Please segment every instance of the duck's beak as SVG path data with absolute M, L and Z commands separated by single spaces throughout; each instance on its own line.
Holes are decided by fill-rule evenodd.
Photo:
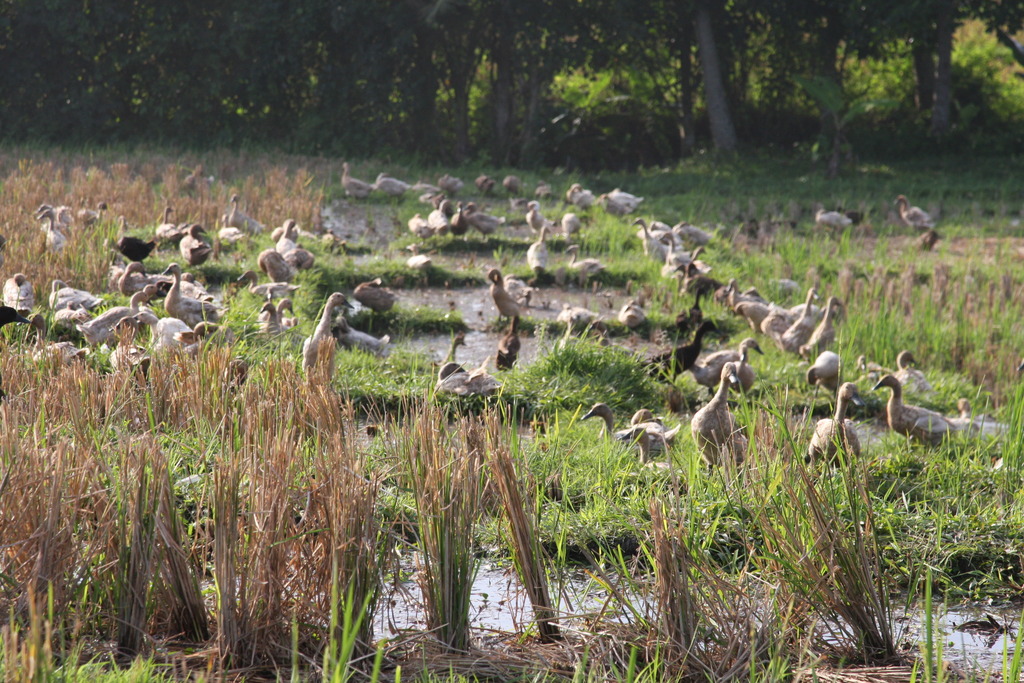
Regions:
M 883 387 L 884 386 L 881 380 L 872 388 L 872 391 L 876 391 Z
M 1017 371 L 1018 373 L 1023 372 L 1024 372 L 1024 361 L 1023 359 L 1019 366 L 1018 364 Z
M 13 322 L 25 324 L 31 324 L 32 321 L 17 313 L 16 316 L 13 320 Z
M 170 275 L 172 274 L 171 271 L 170 267 L 169 267 L 162 272 L 162 275 Z
M 760 346 L 756 344 L 755 344 L 750 347 L 750 348 L 758 353 L 762 355 L 764 355 L 764 353 Z
M 589 411 L 580 418 L 581 420 L 585 420 L 595 416 L 593 409 Z
M 851 402 L 855 405 L 862 407 L 865 406 L 865 402 L 857 395 L 855 395 L 851 398 Z
M 740 383 L 738 377 L 735 373 L 731 373 L 728 378 L 731 385 L 737 385 Z

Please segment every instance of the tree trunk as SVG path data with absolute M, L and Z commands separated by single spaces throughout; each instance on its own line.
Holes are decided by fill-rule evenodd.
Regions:
M 680 30 L 680 47 L 679 58 L 680 62 L 679 75 L 679 82 L 680 94 L 678 104 L 678 123 L 682 156 L 691 156 L 696 144 L 694 124 L 693 73 L 692 50 L 693 37 L 690 25 L 684 24 Z
M 492 55 L 494 66 L 493 96 L 494 118 L 494 144 L 492 150 L 495 160 L 508 164 L 511 150 L 512 132 L 514 121 L 514 60 L 515 52 L 512 42 L 514 35 L 509 31 L 502 31 L 500 27 L 511 25 L 511 20 L 498 21 Z M 507 18 L 506 4 L 502 3 L 498 18 Z
M 952 93 L 951 72 L 951 60 L 954 26 L 954 11 L 953 2 L 944 2 L 941 8 L 937 23 L 937 38 L 936 43 L 937 59 L 934 94 L 934 103 L 932 111 L 931 131 L 933 135 L 941 136 L 949 133 L 951 126 Z
M 931 110 L 933 104 L 935 88 L 935 66 L 932 47 L 923 41 L 915 39 L 912 48 L 912 53 L 916 84 L 916 91 L 915 104 L 919 112 Z
M 695 29 L 702 69 L 709 120 L 713 142 L 716 149 L 724 151 L 734 151 L 737 146 L 737 137 L 729 109 L 728 101 L 715 41 L 710 8 L 706 2 L 698 2 L 696 8 Z

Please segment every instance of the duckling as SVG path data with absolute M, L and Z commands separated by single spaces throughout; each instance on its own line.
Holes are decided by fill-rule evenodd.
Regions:
M 335 308 L 349 306 L 346 297 L 340 292 L 335 292 L 330 295 L 325 303 L 321 317 L 312 335 L 304 340 L 302 348 L 303 361 L 302 366 L 308 377 L 315 368 L 324 372 L 328 381 L 333 377 L 335 366 L 336 340 L 331 332 L 331 327 Z
M 618 314 L 617 318 L 622 324 L 631 329 L 635 329 L 641 325 L 646 321 L 646 315 L 642 307 L 634 299 L 623 305 Z
M 818 353 L 831 347 L 835 340 L 835 331 L 833 321 L 835 315 L 843 303 L 833 296 L 828 299 L 824 316 L 809 338 L 807 342 L 799 347 L 799 354 L 806 359 L 813 353 Z
M 4 304 L 16 310 L 22 314 L 27 314 L 35 305 L 34 289 L 31 283 L 23 273 L 18 273 L 6 280 L 3 290 L 3 294 Z
M 193 326 L 205 320 L 216 322 L 220 315 L 220 309 L 213 303 L 190 298 L 183 295 L 181 286 L 182 274 L 180 266 L 176 263 L 171 263 L 163 273 L 173 275 L 174 281 L 164 300 L 164 307 L 168 314 L 181 320 L 187 324 Z
M 83 336 L 86 342 L 91 345 L 98 345 L 107 341 L 111 336 L 116 325 L 124 318 L 138 314 L 141 305 L 148 301 L 155 288 L 138 291 L 133 294 L 130 300 L 129 306 L 119 306 L 111 308 L 86 323 L 80 323 L 75 326 Z
M 280 298 L 289 295 L 300 287 L 300 285 L 294 285 L 287 282 L 273 282 L 262 284 L 257 284 L 258 277 L 254 270 L 248 269 L 237 279 L 237 283 L 245 281 L 248 283 L 247 290 L 263 299 L 267 299 Z
M 567 212 L 562 217 L 561 224 L 563 235 L 568 238 L 581 230 L 581 221 L 577 214 L 571 212 Z
M 69 365 L 76 361 L 84 358 L 87 353 L 87 349 L 76 347 L 71 341 L 65 341 L 46 343 L 47 326 L 45 319 L 41 314 L 35 314 L 29 324 L 36 329 L 37 335 L 36 349 L 33 354 L 33 358 L 37 363 L 51 358 L 61 365 Z
M 463 188 L 464 184 L 462 180 L 447 173 L 446 173 L 438 178 L 438 183 L 439 188 L 449 195 L 454 196 Z
M 860 406 L 865 405 L 858 395 L 856 385 L 848 381 L 839 387 L 834 417 L 818 420 L 808 448 L 808 458 L 813 463 L 821 459 L 833 463 L 840 447 L 848 456 L 859 457 L 861 452 L 860 444 L 852 422 L 845 419 L 849 403 Z
M 507 370 L 512 369 L 516 362 L 521 348 L 521 341 L 518 335 L 519 316 L 514 316 L 506 333 L 499 341 L 497 348 L 495 363 L 497 369 L 502 370 Z
M 374 187 L 369 183 L 355 178 L 350 175 L 350 167 L 347 162 L 343 162 L 342 167 L 342 176 L 341 181 L 346 195 L 358 199 L 364 199 L 368 197 Z
M 51 309 L 56 310 L 68 307 L 75 304 L 85 309 L 91 309 L 103 304 L 103 299 L 95 296 L 85 290 L 73 289 L 60 280 L 53 280 L 51 287 L 51 293 L 49 297 L 49 304 Z
M 918 440 L 930 445 L 937 445 L 955 430 L 952 424 L 941 414 L 921 407 L 904 404 L 902 400 L 902 385 L 895 375 L 885 375 L 875 386 L 874 391 L 884 387 L 890 388 L 892 393 L 887 404 L 887 418 L 890 429 L 896 432 Z
M 383 172 L 378 175 L 376 180 L 372 186 L 372 189 L 383 193 L 392 197 L 398 197 L 402 195 L 410 189 L 410 184 L 395 178 Z
M 584 189 L 580 183 L 575 183 L 570 186 L 566 193 L 566 203 L 575 205 L 581 209 L 585 209 L 591 206 L 595 203 L 595 195 L 590 190 Z
M 240 198 L 236 192 L 230 199 L 231 206 L 221 219 L 222 224 L 226 226 L 238 228 L 252 234 L 260 234 L 265 230 L 265 226 L 261 223 L 252 218 L 242 211 L 238 206 Z
M 798 352 L 800 346 L 808 342 L 815 329 L 817 320 L 810 307 L 810 300 L 818 295 L 813 287 L 809 292 L 805 309 L 786 331 L 776 340 L 782 350 L 790 352 Z
M 419 245 L 413 244 L 406 247 L 412 254 L 407 260 L 406 263 L 407 267 L 416 270 L 423 271 L 429 269 L 432 264 L 430 257 L 424 254 L 419 254 Z
M 815 214 L 815 226 L 818 228 L 826 228 L 843 229 L 852 225 L 853 221 L 849 217 L 842 213 L 837 211 L 827 211 L 820 207 Z
M 742 463 L 747 449 L 747 439 L 737 427 L 727 401 L 729 388 L 739 384 L 739 379 L 736 373 L 737 368 L 735 363 L 727 362 L 722 367 L 720 383 L 717 392 L 709 402 L 694 414 L 691 420 L 691 433 L 704 460 L 709 466 L 727 462 Z
M 728 349 L 715 352 L 697 360 L 689 369 L 696 382 L 713 390 L 721 380 L 721 368 L 727 362 L 734 362 L 737 366 L 737 376 L 739 380 L 739 388 L 745 392 L 751 388 L 756 378 L 756 373 L 749 364 L 749 351 L 763 352 L 756 340 L 752 338 L 745 338 L 740 343 L 737 350 Z
M 289 282 L 295 277 L 296 269 L 285 261 L 284 257 L 275 250 L 268 248 L 261 252 L 258 257 L 257 262 L 260 269 L 274 282 Z
M 926 212 L 917 206 L 911 206 L 905 196 L 901 194 L 897 196 L 895 202 L 900 218 L 905 225 L 921 230 L 927 230 L 935 227 L 934 219 Z
M 476 178 L 474 182 L 479 191 L 485 195 L 490 193 L 496 183 L 494 179 L 485 174 L 482 174 Z
M 376 312 L 384 312 L 390 310 L 398 299 L 398 295 L 392 290 L 384 286 L 381 277 L 360 284 L 354 289 L 353 295 L 356 300 L 364 306 Z
M 538 240 L 530 245 L 527 251 L 526 258 L 528 264 L 535 274 L 542 274 L 546 268 L 548 260 L 548 249 L 545 241 L 548 229 L 547 226 L 541 226 Z
M 468 372 L 461 365 L 453 362 L 447 363 L 440 368 L 438 381 L 435 386 L 435 391 L 442 393 L 454 393 L 461 396 L 474 395 L 491 396 L 501 387 L 501 383 L 495 378 L 486 372 L 486 360 L 485 365 Z
M 166 206 L 163 211 L 161 223 L 156 226 L 155 233 L 155 239 L 159 242 L 165 242 L 178 244 L 185 234 L 185 229 L 189 226 L 180 226 L 170 221 L 170 217 L 174 210 L 171 206 Z
M 696 329 L 692 343 L 678 346 L 671 351 L 658 354 L 647 359 L 645 363 L 652 374 L 663 373 L 673 379 L 681 373 L 691 368 L 699 356 L 705 335 L 718 329 L 714 322 L 710 320 L 704 320 Z
M 896 360 L 897 368 L 897 372 L 893 373 L 896 378 L 900 383 L 902 387 L 911 392 L 918 393 L 929 393 L 933 391 L 933 387 L 921 371 L 911 365 L 916 364 L 916 360 L 909 350 L 902 350 L 897 356 Z
M 806 380 L 811 386 L 820 385 L 832 391 L 836 391 L 839 384 L 840 364 L 840 357 L 835 353 L 831 351 L 824 351 L 818 355 L 814 362 L 808 369 L 806 375 Z
M 490 289 L 490 293 L 500 316 L 512 318 L 520 315 L 520 306 L 516 300 L 505 288 L 503 279 L 499 270 L 494 267 L 487 272 L 487 279 L 491 282 Z
M 606 267 L 596 258 L 577 259 L 579 248 L 578 244 L 571 244 L 566 249 L 566 253 L 570 254 L 570 260 L 568 264 L 569 269 L 579 273 L 580 278 L 584 280 L 597 274 Z
M 211 245 L 204 240 L 201 236 L 205 231 L 200 224 L 191 224 L 179 243 L 179 250 L 182 257 L 189 265 L 196 266 L 205 263 L 213 252 Z

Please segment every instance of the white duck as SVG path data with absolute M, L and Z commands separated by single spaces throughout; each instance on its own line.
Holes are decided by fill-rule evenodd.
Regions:
M 103 299 L 95 296 L 85 290 L 81 290 L 70 287 L 61 280 L 53 280 L 51 287 L 51 293 L 49 297 L 49 304 L 51 308 L 56 311 L 62 308 L 70 307 L 76 304 L 82 308 L 89 309 L 95 308 L 103 303 Z
M 527 263 L 536 274 L 540 274 L 546 269 L 548 261 L 548 249 L 545 241 L 548 230 L 547 226 L 541 226 L 538 240 L 529 246 L 526 256 Z
M 32 284 L 23 273 L 17 273 L 6 281 L 3 290 L 3 304 L 16 310 L 20 314 L 25 315 L 34 307 L 35 303 L 34 290 Z
M 410 189 L 410 184 L 392 177 L 383 172 L 378 175 L 376 180 L 372 186 L 372 189 L 393 197 L 397 197 L 402 195 Z

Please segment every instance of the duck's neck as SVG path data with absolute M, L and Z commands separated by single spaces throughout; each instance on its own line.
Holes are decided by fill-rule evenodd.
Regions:
M 902 387 L 898 386 L 890 386 L 891 392 L 892 392 L 888 403 L 889 408 L 902 406 Z
M 721 380 L 715 394 L 709 403 L 722 404 L 726 403 L 727 401 L 729 390 L 729 381 L 727 378 Z
M 836 408 L 834 416 L 834 421 L 838 424 L 842 424 L 845 419 L 845 415 L 848 407 L 847 399 L 843 396 L 840 396 L 837 400 Z
M 605 436 L 611 437 L 614 431 L 614 424 L 613 417 L 610 411 L 602 413 L 601 416 L 604 421 L 605 425 L 604 432 Z
M 330 302 L 325 304 L 323 313 L 317 325 L 314 336 L 319 337 L 329 335 L 332 319 L 334 304 Z

